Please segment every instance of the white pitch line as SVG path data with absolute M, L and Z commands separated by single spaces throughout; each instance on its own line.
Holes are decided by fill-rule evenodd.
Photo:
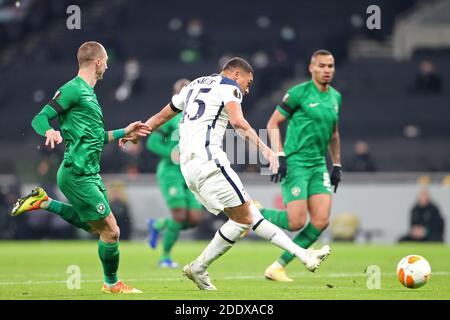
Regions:
M 26 281 L 0 282 L 0 286 L 15 285 L 41 285 L 51 284 L 66 283 L 66 280 L 30 280 Z M 364 273 L 332 273 L 328 274 L 314 274 L 313 277 L 316 278 L 324 278 L 367 277 L 368 275 Z M 223 277 L 219 276 L 218 277 L 212 276 L 213 280 L 249 280 L 264 279 L 263 275 L 258 276 L 248 275 L 246 276 L 227 276 Z M 157 282 L 174 281 L 178 281 L 184 278 L 180 275 L 179 277 L 167 278 L 152 278 L 126 279 L 127 281 L 138 282 Z M 433 272 L 431 277 L 438 276 L 449 276 L 450 272 Z M 96 280 L 90 279 L 88 280 L 81 280 L 81 283 L 99 283 L 103 280 Z M 309 275 L 306 273 L 293 273 L 290 275 L 298 276 Z M 396 274 L 391 272 L 392 273 L 382 273 L 382 276 L 393 276 Z

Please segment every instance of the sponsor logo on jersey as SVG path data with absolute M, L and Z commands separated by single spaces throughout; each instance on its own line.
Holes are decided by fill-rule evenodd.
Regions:
M 241 94 L 240 90 L 236 89 L 234 89 L 233 93 L 236 98 L 240 99 L 242 98 L 242 94 Z
M 335 112 L 338 113 L 338 109 L 339 111 L 338 106 L 337 104 L 333 107 L 335 108 Z
M 94 98 L 95 97 L 87 97 L 86 100 L 88 102 L 92 101 Z
M 315 107 L 319 105 L 319 103 L 311 103 L 308 105 L 312 108 Z
M 296 186 L 294 186 L 291 190 L 291 192 L 292 196 L 297 197 L 301 194 L 301 190 L 300 187 Z
M 98 213 L 100 214 L 104 214 L 106 210 L 106 206 L 102 203 L 98 203 L 96 207 Z
M 287 103 L 289 99 L 289 95 L 290 94 L 286 93 L 283 98 L 282 101 L 285 103 Z

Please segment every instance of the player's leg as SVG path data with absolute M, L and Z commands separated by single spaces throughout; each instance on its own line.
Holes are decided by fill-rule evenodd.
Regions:
M 287 207 L 286 211 L 281 211 L 277 214 L 267 215 L 266 210 L 262 211 L 263 215 L 272 221 L 279 225 L 278 221 L 287 221 L 283 224 L 288 225 L 288 229 L 292 231 L 301 229 L 305 224 L 307 217 L 307 209 L 308 187 L 310 176 L 310 171 L 305 168 L 297 167 L 297 168 L 288 168 L 288 174 L 281 184 L 281 188 L 283 200 Z M 290 252 L 286 251 L 265 270 L 265 277 L 270 280 L 284 282 L 291 282 L 293 280 L 287 276 L 285 268 L 286 264 L 293 260 L 294 256 Z
M 120 231 L 114 216 L 112 215 L 105 187 L 101 178 L 98 174 L 94 176 L 75 176 L 62 182 L 58 181 L 61 189 L 76 211 L 81 221 L 89 224 L 100 236 L 98 244 L 98 254 L 103 268 L 104 278 L 104 284 L 102 291 L 108 293 L 139 293 L 140 291 L 124 284 L 123 282 L 118 279 L 117 273 L 120 255 L 119 250 L 119 239 Z
M 274 224 L 286 230 L 293 231 L 297 231 L 304 227 L 307 216 L 308 185 L 311 177 L 311 171 L 306 168 L 299 167 L 295 168 L 289 168 L 287 177 L 281 182 L 281 186 L 283 201 L 287 206 L 287 210 L 281 210 L 266 208 L 261 208 L 261 212 L 264 217 L 265 218 Z
M 152 249 L 156 248 L 160 236 L 170 225 L 169 233 L 173 232 L 177 233 L 176 228 L 176 224 L 185 220 L 186 214 L 185 210 L 186 206 L 186 202 L 184 194 L 184 180 L 179 170 L 171 170 L 167 172 L 165 171 L 158 174 L 157 177 L 159 187 L 164 200 L 171 213 L 171 217 L 165 217 L 154 219 L 150 219 L 148 224 L 149 236 L 149 244 Z M 175 239 L 176 242 L 177 235 Z
M 201 204 L 190 191 L 186 186 L 186 191 L 187 209 L 180 211 L 177 215 L 173 215 L 173 220 L 169 222 L 169 225 L 166 230 L 164 236 L 163 256 L 164 260 L 162 260 L 163 266 L 171 267 L 174 268 L 178 267 L 178 263 L 174 262 L 171 258 L 170 253 L 174 245 L 178 238 L 180 231 L 187 230 L 196 227 L 201 221 L 203 217 L 202 206 Z M 161 261 L 160 264 L 161 267 Z
M 171 257 L 171 252 L 174 246 L 178 239 L 180 232 L 183 228 L 185 222 L 187 218 L 187 212 L 185 208 L 172 208 L 171 211 L 172 217 L 167 220 L 163 235 L 163 251 L 160 258 L 159 265 L 161 267 L 178 268 L 178 263 L 174 262 Z
M 121 281 L 119 281 L 118 274 L 119 261 L 120 259 L 119 242 L 120 230 L 117 224 L 117 222 L 112 212 L 110 212 L 107 217 L 99 220 L 92 220 L 88 222 L 99 234 L 100 238 L 98 244 L 98 255 L 102 264 L 104 275 L 104 283 L 102 291 L 106 293 L 122 293 L 126 294 L 137 293 L 141 293 L 141 291 L 125 284 Z
M 163 251 L 159 262 L 159 266 L 162 267 L 177 268 L 179 264 L 172 260 L 171 254 L 172 250 L 178 239 L 181 231 L 190 229 L 194 227 L 198 224 L 202 216 L 202 211 L 195 209 L 188 210 L 184 208 L 176 208 L 171 210 L 172 218 L 167 219 L 166 226 L 164 230 L 163 239 Z M 189 204 L 186 205 L 189 207 Z
M 261 213 L 267 220 L 283 229 L 290 231 L 296 231 L 301 229 L 304 227 L 307 217 L 307 200 L 295 200 L 288 203 L 286 210 L 275 209 L 271 208 L 265 208 L 263 207 L 259 208 Z
M 213 262 L 229 250 L 241 237 L 250 227 L 260 237 L 285 250 L 298 257 L 308 270 L 314 271 L 319 267 L 322 257 L 317 251 L 308 251 L 298 246 L 279 228 L 263 218 L 263 217 L 255 205 L 250 201 L 248 201 L 238 207 L 226 208 L 224 211 L 230 219 L 218 230 L 212 240 L 196 260 L 184 268 L 184 272 L 189 278 L 195 282 L 200 289 L 209 290 L 216 290 L 210 281 L 206 270 Z M 322 250 L 329 251 L 329 247 L 327 246 Z
M 287 203 L 287 210 L 285 211 L 289 217 L 289 222 L 291 225 L 290 231 L 301 229 L 304 226 L 307 219 L 307 200 L 294 200 Z M 270 280 L 282 282 L 289 282 L 294 281 L 288 277 L 286 272 L 285 267 L 289 262 L 293 260 L 295 256 L 286 250 L 285 252 L 265 270 L 265 277 Z M 306 247 L 297 241 L 296 242 L 297 236 L 293 240 L 296 244 L 305 249 L 306 249 L 310 246 Z
M 81 221 L 79 216 L 73 206 L 70 204 L 51 199 L 42 187 L 37 187 L 29 194 L 17 200 L 11 212 L 12 217 L 28 212 L 35 210 L 45 210 L 57 214 L 66 221 L 76 227 L 91 233 L 95 233 L 95 232 L 88 223 Z
M 310 247 L 319 237 L 328 224 L 328 221 L 331 204 L 331 196 L 327 194 L 318 194 L 316 195 L 312 195 L 308 200 L 308 206 L 311 218 L 308 224 L 294 237 L 293 241 L 301 247 L 306 249 Z M 284 267 L 294 259 L 294 256 L 288 252 L 284 252 L 277 261 L 280 265 Z
M 308 210 L 310 214 L 310 221 L 300 233 L 295 237 L 294 241 L 304 248 L 308 248 L 319 238 L 321 234 L 327 227 L 329 223 L 329 219 L 332 201 L 331 192 L 331 185 L 327 169 L 325 165 L 316 167 L 312 170 L 313 172 L 309 185 L 308 192 L 309 196 L 308 201 Z
M 89 194 L 91 186 L 88 180 L 83 183 L 78 184 L 79 177 L 72 173 L 70 169 L 66 168 L 62 163 L 57 173 L 57 185 L 69 201 L 70 204 L 53 200 L 48 204 L 48 211 L 58 214 L 65 220 L 77 227 L 89 232 L 95 232 L 85 220 L 82 220 L 79 212 L 77 212 L 78 205 L 83 209 L 83 203 L 82 198 Z
M 307 251 L 295 245 L 289 237 L 276 226 L 264 219 L 260 212 L 252 201 L 248 200 L 241 182 L 236 173 L 228 166 L 221 166 L 216 163 L 219 169 L 212 175 L 208 175 L 208 180 L 204 182 L 200 190 L 201 198 L 207 199 L 205 207 L 210 211 L 217 214 L 222 207 L 229 219 L 216 233 L 212 240 L 196 260 L 183 269 L 185 275 L 195 282 L 200 289 L 209 290 L 215 290 L 206 271 L 210 264 L 230 249 L 237 240 L 251 227 L 256 234 L 260 237 L 268 240 L 275 245 L 290 252 L 298 257 L 310 271 L 316 270 L 321 261 L 314 251 Z M 215 205 L 216 207 L 211 210 L 211 205 Z
M 214 237 L 200 255 L 192 262 L 183 268 L 183 274 L 193 281 L 198 286 L 200 290 L 217 290 L 215 286 L 212 284 L 208 274 L 207 269 L 211 264 L 213 262 L 229 250 L 234 244 L 251 226 L 252 219 L 248 212 L 248 203 L 246 203 L 234 208 L 225 208 L 223 212 L 228 216 L 229 220 L 219 228 Z
M 203 207 L 202 205 L 192 192 L 189 190 L 187 186 L 185 186 L 187 206 L 187 216 L 185 222 L 183 223 L 182 230 L 187 230 L 195 227 L 199 225 L 203 219 L 204 215 L 203 212 Z
M 331 187 L 328 174 L 325 166 L 318 166 L 303 172 L 303 176 L 308 178 L 307 183 L 307 193 L 308 197 L 307 204 L 308 209 L 311 218 L 308 224 L 295 236 L 293 240 L 296 244 L 305 249 L 309 248 L 319 237 L 328 224 L 329 215 L 331 206 Z M 294 259 L 294 256 L 288 252 L 284 252 L 277 261 L 267 268 L 265 273 L 267 278 L 276 281 L 290 281 L 286 274 L 284 267 Z M 288 209 L 298 207 L 304 208 L 306 201 L 302 200 L 303 204 L 298 204 L 299 201 L 294 200 L 288 203 Z M 289 200 L 293 199 L 286 195 L 286 189 L 283 196 Z M 304 220 L 306 222 L 306 214 L 305 209 Z

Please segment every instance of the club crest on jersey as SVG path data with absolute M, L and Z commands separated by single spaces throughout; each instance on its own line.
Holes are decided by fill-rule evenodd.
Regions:
M 106 210 L 106 206 L 102 203 L 98 203 L 96 207 L 97 210 L 99 214 L 104 214 Z
M 333 107 L 335 108 L 335 112 L 338 113 L 338 105 L 337 104 Z
M 171 195 L 172 197 L 177 195 L 178 191 L 176 187 L 170 187 L 169 190 L 170 197 Z
M 291 192 L 292 196 L 297 197 L 301 194 L 301 190 L 298 186 L 294 186 L 291 190 Z
M 241 94 L 240 90 L 236 89 L 234 89 L 233 93 L 236 98 L 240 99 L 242 98 L 242 94 Z

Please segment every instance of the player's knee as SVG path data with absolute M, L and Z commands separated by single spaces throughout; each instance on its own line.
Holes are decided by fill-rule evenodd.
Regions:
M 253 223 L 253 219 L 251 215 L 249 214 L 241 217 L 240 217 L 239 221 L 236 222 L 238 222 L 245 225 L 249 225 L 249 226 Z
M 108 232 L 108 236 L 109 240 L 113 242 L 117 242 L 119 240 L 120 236 L 120 228 L 116 225 L 115 227 L 111 228 Z
M 298 231 L 304 227 L 305 223 L 305 221 L 303 220 L 292 220 L 294 221 L 289 221 L 289 230 L 292 231 Z
M 172 209 L 172 218 L 177 222 L 181 223 L 186 221 L 186 218 L 187 214 L 185 209 L 180 209 L 176 208 L 178 209 Z
M 289 230 L 292 231 L 298 231 L 304 227 L 306 223 L 306 214 L 300 214 L 302 215 L 297 215 L 293 217 L 294 216 L 289 216 Z
M 251 225 L 253 221 L 252 220 L 252 216 L 250 215 L 242 215 L 238 216 L 230 217 L 232 221 L 233 221 L 240 224 L 245 225 Z
M 192 214 L 189 217 L 189 218 L 188 222 L 192 225 L 196 225 L 200 224 L 200 223 L 202 219 L 202 217 L 200 215 Z
M 311 223 L 315 226 L 314 227 L 320 230 L 324 230 L 328 227 L 329 223 L 329 218 L 327 217 L 323 217 L 325 218 L 317 218 L 311 219 Z

